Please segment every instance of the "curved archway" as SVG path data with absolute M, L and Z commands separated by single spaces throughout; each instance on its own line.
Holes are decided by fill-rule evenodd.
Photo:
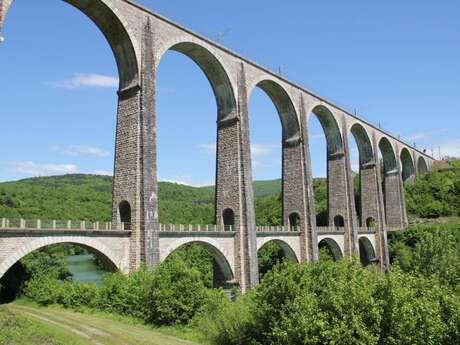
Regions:
M 264 79 L 257 83 L 256 87 L 258 87 L 266 93 L 272 101 L 278 113 L 281 122 L 283 143 L 292 140 L 300 139 L 300 128 L 296 111 L 292 101 L 286 90 L 281 85 L 274 81 L 269 79 Z M 252 90 L 248 92 L 250 96 Z
M 213 90 L 217 106 L 217 120 L 219 121 L 231 119 L 236 115 L 236 101 L 235 94 L 229 75 L 222 64 L 214 54 L 205 47 L 193 42 L 187 40 L 183 41 L 179 40 L 178 42 L 171 43 L 169 47 L 165 49 L 158 60 L 158 64 L 161 63 L 164 54 L 168 51 L 174 51 L 182 54 L 186 56 L 196 63 L 197 66 L 202 70 L 209 82 Z
M 400 228 L 404 226 L 405 222 L 405 206 L 402 201 L 403 196 L 402 181 L 397 160 L 397 156 L 390 141 L 385 137 L 380 139 L 378 146 L 382 157 L 382 166 L 381 170 L 382 176 L 382 187 L 384 199 L 386 222 L 389 227 Z
M 379 148 L 382 155 L 383 161 L 383 171 L 385 174 L 389 174 L 396 173 L 397 171 L 397 166 L 396 155 L 392 145 L 391 144 L 389 140 L 385 137 L 384 137 L 380 140 L 379 144 Z
M 277 239 L 273 239 L 266 242 L 259 248 L 257 252 L 259 269 L 259 273 L 260 279 L 276 265 L 280 263 L 287 259 L 298 264 L 299 260 L 293 248 L 289 244 L 282 240 Z
M 366 219 L 366 227 L 369 229 L 374 229 L 377 225 L 377 223 L 375 219 L 376 218 L 370 217 Z
M 131 34 L 119 12 L 115 10 L 110 2 L 105 0 L 63 0 L 67 3 L 75 7 L 92 20 L 104 35 L 112 50 L 118 67 L 121 90 L 138 84 L 138 76 L 139 72 L 136 48 L 135 36 Z M 3 25 L 8 11 L 14 0 L 4 0 L 0 2 L 1 9 L 0 14 L 0 32 L 2 32 Z
M 256 218 L 259 225 L 289 225 L 289 215 L 293 212 L 297 198 L 295 188 L 290 187 L 301 181 L 295 178 L 295 167 L 298 163 L 297 151 L 300 146 L 300 128 L 296 110 L 292 100 L 286 89 L 282 85 L 262 74 L 259 79 L 255 80 L 248 90 L 249 100 L 249 114 L 251 154 L 253 158 L 252 167 L 253 176 L 257 179 L 271 180 L 273 185 L 280 185 L 279 198 L 272 196 L 257 200 L 256 209 Z M 263 208 L 268 203 L 275 203 L 276 207 Z M 274 180 L 281 180 L 281 184 Z
M 128 201 L 121 201 L 119 205 L 119 219 L 123 226 L 123 230 L 130 230 L 131 228 L 131 207 Z
M 235 207 L 228 199 L 227 195 L 221 192 L 227 182 L 222 176 L 225 168 L 232 170 L 236 163 L 231 160 L 232 165 L 222 166 L 220 157 L 232 148 L 224 138 L 226 125 L 232 125 L 237 115 L 235 94 L 232 83 L 224 65 L 214 53 L 205 46 L 184 37 L 177 37 L 167 42 L 159 49 L 157 61 L 156 85 L 158 92 L 156 99 L 157 141 L 157 157 L 158 175 L 163 179 L 186 185 L 212 185 L 215 180 L 214 196 L 209 201 L 214 203 L 214 210 L 199 204 L 192 205 L 197 212 L 183 212 L 180 204 L 170 204 L 166 208 L 160 193 L 159 200 L 159 216 L 161 222 L 172 223 L 211 224 L 224 225 L 223 213 L 228 206 Z M 234 208 L 233 225 L 238 223 L 238 210 Z M 178 136 L 188 136 L 187 143 L 177 140 Z M 176 78 L 170 78 L 174 73 L 178 73 Z M 177 102 L 178 98 L 184 99 L 184 102 Z M 168 93 L 161 90 L 174 90 Z
M 219 249 L 214 245 L 205 241 L 193 240 L 182 243 L 168 251 L 168 253 L 163 261 L 165 261 L 174 254 L 182 252 L 186 254 L 180 254 L 183 260 L 187 260 L 187 250 L 196 250 L 197 246 L 205 249 L 212 260 L 212 287 L 229 287 L 234 281 L 234 273 L 223 251 Z
M 343 142 L 340 130 L 337 122 L 334 116 L 330 110 L 326 107 L 322 105 L 318 105 L 312 109 L 311 113 L 313 113 L 318 119 L 324 131 L 326 137 L 327 147 L 327 151 L 329 155 L 331 155 L 343 152 Z
M 404 183 L 411 182 L 413 182 L 415 178 L 415 166 L 412 157 L 407 148 L 403 148 L 401 151 L 400 157 L 402 168 L 402 178 Z
M 343 228 L 345 223 L 344 221 L 344 217 L 341 215 L 336 215 L 334 218 L 334 227 L 338 229 L 339 229 Z
M 229 231 L 233 230 L 232 228 L 235 224 L 235 217 L 234 213 L 232 209 L 225 209 L 222 216 L 224 228 L 225 231 Z
M 331 258 L 332 260 L 336 261 L 340 260 L 343 256 L 343 254 L 339 246 L 336 241 L 330 238 L 325 238 L 320 241 L 318 245 L 320 254 L 320 260 L 323 259 Z
M 377 261 L 375 253 L 375 251 L 371 242 L 367 237 L 360 237 L 359 240 L 359 244 L 360 262 L 361 262 L 363 266 L 367 266 Z
M 359 154 L 359 162 L 361 166 L 369 163 L 374 162 L 375 158 L 370 139 L 368 134 L 364 127 L 360 124 L 356 123 L 351 128 L 351 132 L 357 143 Z
M 317 223 L 321 226 L 333 226 L 335 214 L 344 212 L 345 200 L 342 198 L 333 198 L 332 194 L 334 191 L 342 188 L 345 176 L 344 165 L 344 155 L 342 135 L 338 123 L 331 110 L 323 105 L 316 105 L 308 114 L 307 132 L 310 141 L 318 139 L 326 143 L 321 145 L 310 143 L 309 147 L 312 164 L 312 169 L 315 185 L 315 197 L 317 204 Z M 321 133 L 314 133 L 312 136 L 313 129 Z M 321 150 L 320 157 L 317 150 Z
M 289 225 L 291 229 L 296 229 L 301 226 L 300 225 L 301 218 L 299 214 L 300 213 L 294 212 L 289 215 Z
M 360 226 L 363 226 L 367 217 L 371 214 L 375 215 L 375 209 L 376 199 L 375 195 L 377 186 L 375 170 L 375 156 L 371 141 L 365 128 L 359 123 L 355 123 L 350 129 L 350 133 L 352 138 L 349 143 L 354 141 L 358 152 L 357 167 L 360 176 L 354 176 L 355 202 L 356 210 Z M 352 146 L 350 149 L 350 155 L 351 159 L 354 159 Z
M 423 157 L 419 157 L 417 163 L 417 167 L 419 176 L 423 176 L 424 174 L 428 173 L 428 166 L 425 159 Z
M 55 237 L 39 238 L 29 242 L 16 250 L 15 252 L 3 261 L 0 265 L 0 278 L 17 262 L 21 260 L 21 259 L 34 251 L 47 246 L 55 244 L 70 244 L 80 246 L 95 254 L 97 256 L 109 267 L 118 270 L 125 271 L 126 269 L 125 265 L 128 264 L 123 262 L 123 258 L 117 256 L 113 251 L 100 241 L 89 237 L 79 237 L 73 236 L 67 240 L 66 240 L 61 237 Z

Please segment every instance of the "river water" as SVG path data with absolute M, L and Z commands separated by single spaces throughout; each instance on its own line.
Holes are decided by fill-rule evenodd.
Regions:
M 67 261 L 69 270 L 72 274 L 75 281 L 87 283 L 93 283 L 99 285 L 102 281 L 102 276 L 105 271 L 96 265 L 94 261 L 94 256 L 91 254 L 86 254 L 84 255 L 76 255 L 68 257 Z

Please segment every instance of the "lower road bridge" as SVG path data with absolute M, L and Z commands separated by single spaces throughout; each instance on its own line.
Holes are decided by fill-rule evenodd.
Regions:
M 98 256 L 109 268 L 126 273 L 130 272 L 131 268 L 130 264 L 132 252 L 131 247 L 134 232 L 131 228 L 131 224 L 122 223 L 117 226 L 107 222 L 19 220 L 1 219 L 0 230 L 0 278 L 22 258 L 36 250 L 54 244 L 73 244 L 83 247 Z M 187 244 L 196 243 L 206 247 L 213 256 L 215 261 L 215 285 L 220 286 L 239 285 L 242 273 L 238 261 L 242 259 L 239 252 L 238 237 L 233 225 L 222 226 L 212 225 L 166 225 L 160 224 L 159 242 L 160 254 L 160 262 L 166 260 L 173 252 Z M 257 252 L 266 244 L 273 241 L 281 248 L 285 256 L 295 262 L 306 261 L 303 253 L 300 227 L 293 226 L 258 226 L 256 230 L 256 244 Z M 336 261 L 345 255 L 345 232 L 343 227 L 317 227 L 317 248 L 326 248 Z M 358 237 L 361 253 L 361 262 L 366 265 L 373 262 L 377 262 L 376 230 L 372 228 L 358 228 Z

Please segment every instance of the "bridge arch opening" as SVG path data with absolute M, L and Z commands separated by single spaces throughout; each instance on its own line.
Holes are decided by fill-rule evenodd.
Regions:
M 294 212 L 289 215 L 289 225 L 291 229 L 298 229 L 300 226 L 301 218 L 299 214 L 300 213 Z
M 111 48 L 118 68 L 120 85 L 120 89 L 126 88 L 130 86 L 138 83 L 138 64 L 137 55 L 135 50 L 134 37 L 127 27 L 124 18 L 121 17 L 119 12 L 114 9 L 112 4 L 106 0 L 63 0 L 68 4 L 76 8 L 91 20 L 99 29 L 104 36 Z M 11 5 L 17 1 L 13 0 L 3 0 L 1 5 L 3 6 L 0 16 L 0 34 L 2 31 L 6 16 L 9 11 Z M 41 39 L 45 36 L 42 32 Z
M 428 173 L 428 166 L 425 159 L 423 157 L 419 157 L 417 162 L 417 166 L 418 174 L 420 176 L 426 175 L 424 174 Z
M 217 209 L 215 196 L 217 185 L 209 194 L 190 188 L 215 185 L 216 180 L 216 157 L 219 144 L 216 140 L 217 124 L 233 119 L 236 115 L 236 102 L 232 84 L 224 67 L 215 55 L 205 47 L 193 42 L 179 39 L 168 44 L 159 59 L 156 74 L 156 101 L 158 174 L 160 181 L 171 181 L 159 184 L 159 215 L 161 223 L 182 224 L 223 224 L 223 208 Z M 181 203 L 175 203 L 168 199 L 172 191 L 178 188 L 177 184 L 188 186 Z M 187 140 L 177 140 L 186 136 Z M 234 218 L 233 223 L 238 221 Z
M 369 229 L 375 229 L 377 225 L 377 223 L 375 219 L 376 218 L 370 217 L 366 219 L 366 227 Z
M 41 176 L 72 175 L 55 177 L 42 183 L 48 189 L 55 181 L 62 181 L 59 187 L 69 184 L 77 184 L 87 187 L 79 190 L 78 201 L 72 200 L 76 193 L 69 193 L 62 202 L 62 208 L 48 209 L 39 203 L 23 217 L 31 219 L 39 218 L 43 220 L 86 220 L 109 221 L 117 210 L 116 204 L 112 214 L 112 207 L 102 206 L 95 210 L 88 201 L 94 190 L 112 195 L 112 178 L 107 177 L 113 174 L 115 131 L 118 98 L 116 93 L 139 83 L 137 55 L 135 38 L 127 28 L 122 14 L 113 10 L 111 1 L 101 0 L 77 0 L 39 2 L 17 1 L 9 8 L 10 1 L 3 0 L 0 16 L 1 27 L 8 11 L 5 26 L 6 41 L 2 43 L 2 62 L 0 66 L 0 91 L 7 101 L 1 105 L 12 116 L 2 119 L 9 128 L 21 128 L 20 133 L 26 140 L 17 140 L 18 134 L 0 137 L 0 145 L 4 146 L 3 139 L 9 142 L 16 140 L 14 156 L 20 168 L 13 168 L 10 174 L 1 178 L 9 180 Z M 24 113 L 30 113 L 27 119 L 27 126 L 24 126 Z M 76 175 L 81 173 L 105 176 L 101 177 Z M 38 37 L 36 28 L 40 28 L 39 39 L 32 39 Z M 56 32 L 56 27 L 66 28 Z M 21 95 L 28 95 L 26 102 Z M 97 188 L 93 182 L 98 179 Z
M 359 240 L 359 245 L 360 261 L 363 266 L 367 266 L 369 265 L 377 262 L 377 258 L 376 257 L 374 248 L 370 240 L 366 237 L 360 237 Z
M 345 224 L 344 217 L 341 215 L 336 215 L 334 218 L 334 227 L 337 229 L 343 229 Z
M 0 267 L 0 303 L 8 303 L 14 300 L 18 295 L 26 282 L 32 278 L 35 274 L 45 274 L 50 277 L 59 280 L 70 279 L 86 283 L 93 283 L 97 284 L 102 281 L 102 275 L 106 272 L 116 272 L 119 268 L 117 258 L 103 244 L 99 244 L 97 249 L 90 240 L 60 242 L 56 239 L 48 239 L 48 241 L 41 241 L 36 240 L 20 248 L 9 258 L 4 261 Z
M 336 241 L 330 238 L 325 238 L 320 241 L 318 245 L 319 249 L 319 254 L 320 260 L 331 260 L 336 261 L 340 260 L 343 256 L 343 254 L 339 246 Z
M 387 226 L 397 225 L 400 223 L 400 213 L 398 210 L 399 205 L 397 205 L 400 199 L 399 192 L 399 179 L 400 179 L 398 166 L 395 152 L 389 140 L 385 137 L 380 139 L 378 146 L 379 150 L 379 161 L 381 170 L 382 182 L 386 220 Z
M 131 207 L 128 201 L 121 201 L 119 205 L 119 219 L 120 221 L 123 225 L 123 230 L 131 230 Z
M 350 152 L 351 165 L 353 180 L 356 212 L 360 226 L 364 226 L 367 209 L 366 201 L 367 193 L 369 193 L 369 184 L 376 183 L 375 180 L 376 176 L 373 174 L 376 161 L 371 142 L 368 134 L 365 128 L 360 123 L 356 123 L 351 127 L 349 136 Z
M 274 266 L 288 260 L 295 263 L 299 263 L 299 259 L 295 252 L 289 244 L 282 240 L 274 239 L 275 240 L 270 240 L 265 243 L 259 248 L 257 252 L 258 256 L 259 276 L 261 280 L 265 274 L 272 270 Z
M 401 152 L 400 157 L 402 169 L 402 178 L 404 183 L 410 183 L 414 182 L 415 178 L 415 166 L 411 155 L 408 149 L 407 148 L 403 148 Z
M 234 230 L 233 228 L 235 224 L 235 216 L 233 210 L 228 208 L 223 211 L 223 215 L 222 220 L 223 218 L 223 223 L 225 231 L 229 231 Z
M 278 83 L 269 79 L 262 79 L 256 83 L 253 89 L 248 90 L 249 98 L 248 111 L 250 130 L 250 147 L 252 159 L 252 173 L 255 180 L 264 180 L 260 185 L 263 189 L 270 188 L 278 195 L 272 195 L 262 194 L 260 199 L 256 200 L 256 220 L 259 225 L 289 225 L 288 212 L 282 213 L 286 206 L 284 203 L 289 192 L 284 189 L 282 178 L 285 174 L 287 158 L 284 153 L 286 145 L 297 145 L 297 141 L 300 137 L 300 129 L 295 108 L 287 91 Z M 258 192 L 256 184 L 255 194 L 257 198 Z
M 202 274 L 202 278 L 205 284 L 209 288 L 231 288 L 235 283 L 233 271 L 224 253 L 213 245 L 204 241 L 191 241 L 177 247 L 170 252 L 165 259 L 165 261 L 177 258 L 184 261 L 189 266 L 197 269 Z
M 310 155 L 312 164 L 312 172 L 314 179 L 314 190 L 317 214 L 316 216 L 318 226 L 333 226 L 333 212 L 331 209 L 332 204 L 329 195 L 329 193 L 335 181 L 331 171 L 336 160 L 342 158 L 344 153 L 342 138 L 338 123 L 332 112 L 325 105 L 319 105 L 314 107 L 308 115 L 306 127 L 309 140 Z

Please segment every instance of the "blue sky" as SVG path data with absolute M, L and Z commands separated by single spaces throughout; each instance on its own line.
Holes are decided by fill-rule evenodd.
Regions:
M 351 1 L 308 1 L 236 0 L 227 2 L 206 0 L 186 1 L 157 1 L 145 0 L 138 2 L 212 39 L 221 31 L 225 46 L 273 70 L 280 66 L 286 77 L 352 111 L 356 108 L 359 115 L 392 133 L 417 143 L 417 147 L 431 149 L 440 146 L 443 154 L 460 156 L 460 20 L 460 2 L 452 0 L 439 2 L 419 0 L 374 2 L 361 0 Z M 85 173 L 111 174 L 113 169 L 117 73 L 112 53 L 101 33 L 83 14 L 61 1 L 15 1 L 7 18 L 4 33 L 6 41 L 0 45 L 0 181 L 11 180 L 33 176 L 80 172 Z M 216 107 L 212 91 L 203 74 L 191 60 L 177 53 L 169 52 L 162 61 L 158 74 L 158 113 L 159 179 L 198 185 L 212 184 L 214 180 L 214 158 Z M 256 91 L 251 98 L 249 107 L 255 179 L 279 178 L 281 174 L 280 125 L 274 106 L 262 91 Z M 319 124 L 313 117 L 309 123 L 314 176 L 325 176 L 325 141 Z M 354 167 L 357 163 L 356 147 L 351 139 Z

